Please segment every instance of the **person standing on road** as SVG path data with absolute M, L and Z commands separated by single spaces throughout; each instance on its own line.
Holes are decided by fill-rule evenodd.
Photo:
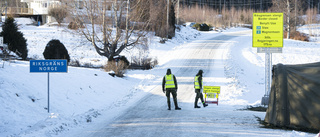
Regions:
M 197 105 L 199 99 L 199 97 L 202 103 L 204 108 L 205 107 L 209 105 L 205 103 L 203 97 L 202 93 L 203 85 L 202 76 L 203 72 L 202 70 L 198 70 L 200 71 L 196 74 L 194 84 L 195 91 L 196 95 L 195 99 L 194 108 L 199 108 L 201 107 Z
M 182 109 L 178 107 L 177 98 L 177 87 L 178 89 L 176 78 L 172 73 L 171 75 L 171 70 L 169 69 L 167 69 L 167 73 L 166 74 L 163 78 L 162 87 L 164 93 L 165 93 L 167 98 L 168 110 L 171 110 L 170 97 L 170 93 L 172 94 L 174 102 L 175 108 L 175 110 L 180 110 Z

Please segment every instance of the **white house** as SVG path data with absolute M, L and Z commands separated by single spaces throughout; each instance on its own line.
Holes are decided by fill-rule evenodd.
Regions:
M 50 16 L 48 16 L 49 9 L 52 7 L 59 6 L 64 2 L 67 3 L 68 1 L 77 2 L 75 3 L 78 9 L 82 9 L 84 5 L 84 2 L 82 2 L 86 0 L 19 0 L 23 3 L 26 3 L 27 7 L 28 8 L 22 8 L 18 9 L 12 8 L 11 10 L 15 12 L 16 14 L 20 14 L 26 16 L 26 15 L 35 17 L 39 18 L 40 16 L 40 21 L 41 19 L 42 23 L 49 23 L 55 20 Z M 113 2 L 112 0 L 111 0 L 107 0 L 107 4 L 108 2 L 111 6 Z
M 42 24 L 43 23 L 48 23 L 52 21 L 52 17 L 48 16 L 48 12 L 50 7 L 52 7 L 57 6 L 61 4 L 60 0 L 22 0 L 20 1 L 27 4 L 28 10 L 20 10 L 24 12 L 20 12 L 19 14 L 26 14 L 32 16 L 37 16 L 41 17 Z

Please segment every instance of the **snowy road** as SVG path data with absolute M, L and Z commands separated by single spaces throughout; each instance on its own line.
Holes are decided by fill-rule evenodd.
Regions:
M 224 103 L 218 105 L 212 104 L 205 108 L 195 109 L 193 104 L 195 96 L 193 85 L 193 78 L 200 68 L 204 71 L 204 85 L 221 86 L 221 92 L 224 92 L 224 95 L 233 94 L 232 90 L 226 86 L 229 81 L 225 76 L 225 64 L 228 59 L 228 55 L 231 46 L 237 46 L 233 39 L 238 39 L 252 31 L 244 31 L 246 32 L 226 33 L 204 40 L 198 40 L 181 46 L 170 52 L 165 55 L 167 61 L 159 67 L 153 70 L 165 74 L 167 68 L 171 68 L 173 73 L 177 77 L 178 85 L 178 103 L 182 110 L 167 110 L 166 97 L 162 92 L 161 85 L 162 75 L 153 81 L 146 82 L 153 88 L 144 97 L 135 104 L 130 107 L 112 121 L 101 124 L 101 128 L 95 129 L 89 128 L 81 132 L 76 136 L 109 137 L 140 137 L 147 136 L 166 137 L 170 136 L 174 137 L 181 136 L 185 137 L 188 136 L 192 137 L 197 136 L 246 136 L 281 136 L 284 131 L 260 128 L 255 116 L 264 118 L 265 112 L 240 111 L 243 106 L 229 105 Z

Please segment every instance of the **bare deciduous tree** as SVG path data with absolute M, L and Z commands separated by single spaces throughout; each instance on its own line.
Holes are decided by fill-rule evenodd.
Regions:
M 49 10 L 48 15 L 54 17 L 57 22 L 58 22 L 59 25 L 59 27 L 64 19 L 65 18 L 68 16 L 68 12 L 66 7 L 64 6 L 54 6 L 56 7 L 51 7 Z
M 139 22 L 141 17 L 143 17 L 144 12 L 132 12 L 138 7 L 142 10 L 148 7 L 142 6 L 138 6 L 143 0 L 136 0 L 132 1 L 128 0 L 86 0 L 83 4 L 83 8 L 81 9 L 77 8 L 76 5 L 69 1 L 68 5 L 72 7 L 72 14 L 74 21 L 78 24 L 83 23 L 84 27 L 83 29 L 78 29 L 79 33 L 85 37 L 92 45 L 95 49 L 99 55 L 107 57 L 109 61 L 113 60 L 113 57 L 118 55 L 126 48 L 128 48 L 138 44 L 140 39 L 147 33 L 146 29 L 148 28 L 149 22 L 148 20 L 144 20 L 144 22 Z M 134 16 L 133 13 L 137 13 Z M 109 10 L 111 6 L 111 11 Z
M 306 24 L 309 24 L 318 23 L 319 20 L 317 18 L 317 9 L 315 8 L 311 8 L 307 10 L 306 13 L 307 17 L 306 18 Z M 318 31 L 315 31 L 315 29 L 319 26 L 315 25 L 308 25 L 309 34 L 310 36 L 317 35 L 318 37 Z
M 155 33 L 155 35 L 160 37 L 163 38 L 171 38 L 175 36 L 175 18 L 174 7 L 176 3 L 176 1 L 174 0 L 149 0 L 150 2 L 150 19 L 152 28 Z
M 287 39 L 291 38 L 290 37 L 290 33 L 293 31 L 295 31 L 295 26 L 297 25 L 296 23 L 298 18 L 295 17 L 297 17 L 296 13 L 300 11 L 297 10 L 302 9 L 303 9 L 302 5 L 303 5 L 301 1 L 293 0 L 274 0 L 272 1 L 274 5 L 273 10 L 275 12 L 280 12 L 284 13 L 284 23 L 286 27 L 287 33 Z M 298 2 L 300 3 L 297 3 Z

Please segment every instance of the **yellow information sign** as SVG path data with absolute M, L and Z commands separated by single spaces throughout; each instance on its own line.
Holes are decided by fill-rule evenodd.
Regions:
M 267 48 L 278 47 L 283 47 L 283 13 L 253 13 L 253 26 L 252 31 L 253 41 L 252 46 L 255 47 L 263 47 Z
M 204 86 L 203 91 L 205 93 L 215 93 L 220 94 L 220 86 Z

